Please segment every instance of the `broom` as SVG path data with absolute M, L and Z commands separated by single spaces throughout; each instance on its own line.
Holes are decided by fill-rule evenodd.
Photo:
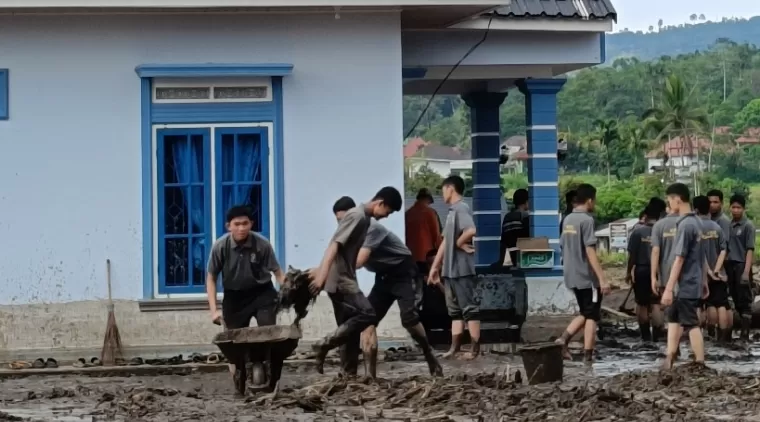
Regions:
M 108 298 L 108 303 L 107 307 L 108 311 L 107 325 L 104 337 L 103 347 L 101 353 L 101 361 L 104 366 L 111 366 L 115 364 L 116 360 L 123 358 L 121 340 L 114 313 L 114 306 L 112 298 L 111 269 L 110 259 L 107 259 L 106 264 L 107 274 Z

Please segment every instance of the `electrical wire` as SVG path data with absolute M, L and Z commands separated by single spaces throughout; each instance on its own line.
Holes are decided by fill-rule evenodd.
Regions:
M 451 69 L 441 81 L 434 91 L 426 105 L 413 125 L 404 138 L 405 139 L 409 138 L 426 114 L 433 101 L 442 87 L 453 73 L 460 65 L 465 60 L 481 45 L 486 41 L 490 32 L 490 28 L 494 17 L 493 13 L 489 19 L 487 26 L 482 38 L 469 49 L 463 56 Z

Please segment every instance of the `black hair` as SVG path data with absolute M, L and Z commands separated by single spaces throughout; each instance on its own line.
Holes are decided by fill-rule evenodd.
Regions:
M 356 207 L 356 203 L 351 197 L 347 196 L 343 196 L 336 201 L 333 206 L 333 213 L 337 213 L 343 211 L 347 211 L 351 209 Z
M 576 190 L 576 194 L 574 200 L 574 204 L 580 205 L 584 204 L 589 200 L 596 200 L 596 188 L 590 184 L 585 184 L 585 183 L 578 186 Z
M 432 195 L 428 189 L 426 188 L 421 188 L 418 192 L 416 198 L 416 200 L 420 200 L 425 199 L 432 201 L 433 201 L 433 199 Z
M 647 216 L 647 210 L 645 207 L 639 214 L 638 218 L 641 219 Z
M 647 208 L 651 208 L 656 211 L 657 211 L 658 215 L 658 216 L 666 211 L 667 207 L 667 205 L 664 200 L 658 197 L 655 197 L 651 198 L 647 206 Z
M 451 175 L 442 182 L 441 186 L 453 186 L 456 192 L 461 196 L 464 192 L 465 184 L 463 179 L 459 176 L 455 175 Z
M 708 196 L 700 195 L 693 198 L 693 206 L 696 211 L 701 215 L 708 215 L 710 210 L 710 202 Z
M 682 201 L 688 203 L 690 199 L 690 195 L 689 188 L 685 184 L 681 183 L 674 183 L 669 186 L 666 190 L 666 195 L 671 196 L 677 196 Z
M 721 203 L 723 202 L 724 198 L 723 192 L 717 189 L 713 189 L 709 191 L 708 191 L 706 195 L 708 198 L 711 197 L 718 197 Z
M 252 214 L 251 210 L 248 206 L 240 205 L 231 207 L 226 214 L 226 223 L 230 223 L 234 219 L 242 217 L 245 217 L 252 220 Z
M 656 206 L 647 206 L 644 211 L 645 216 L 649 220 L 655 220 L 659 219 L 665 209 L 661 210 Z
M 403 203 L 402 197 L 399 191 L 395 188 L 391 186 L 387 186 L 380 189 L 375 195 L 372 199 L 373 201 L 380 200 L 388 207 L 394 212 L 400 211 Z
M 746 200 L 744 196 L 740 194 L 735 194 L 731 196 L 730 201 L 731 206 L 735 203 L 739 204 L 742 208 L 746 208 Z
M 522 189 L 522 188 L 515 191 L 512 198 L 514 206 L 520 206 L 525 204 L 528 203 L 529 197 L 529 193 L 526 189 Z
M 574 202 L 577 192 L 576 190 L 570 190 L 566 192 L 565 197 L 565 201 L 567 205 L 567 206 L 571 206 Z

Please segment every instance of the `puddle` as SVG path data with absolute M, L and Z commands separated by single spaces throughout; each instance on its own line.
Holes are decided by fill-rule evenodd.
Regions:
M 34 409 L 14 408 L 5 408 L 0 411 L 10 416 L 32 421 L 59 422 L 95 422 L 102 419 L 94 417 L 83 409 L 74 407 L 58 407 L 42 408 L 38 407 Z M 118 421 L 127 421 L 122 417 L 117 416 L 109 420 Z M 1 415 L 0 420 L 4 420 Z

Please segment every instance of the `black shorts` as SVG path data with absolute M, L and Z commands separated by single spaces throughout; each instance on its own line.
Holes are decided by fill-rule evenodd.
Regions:
M 445 295 L 447 310 L 452 320 L 479 321 L 480 304 L 476 292 L 478 280 L 476 274 L 469 276 L 444 279 Z
M 579 309 L 580 315 L 587 319 L 593 320 L 598 322 L 601 318 L 601 302 L 602 296 L 599 290 L 595 288 L 589 288 L 585 289 L 573 289 Z
M 675 298 L 673 303 L 668 309 L 668 322 L 680 324 L 683 328 L 691 328 L 700 326 L 698 315 L 699 304 L 700 300 L 698 299 L 687 299 Z
M 651 271 L 649 266 L 635 266 L 633 278 L 634 282 L 633 287 L 636 304 L 640 306 L 648 306 L 652 305 L 654 296 L 651 285 Z
M 706 301 L 706 306 L 709 307 L 730 309 L 728 286 L 727 283 L 720 280 L 714 280 L 709 282 L 708 286 L 709 290 L 709 295 Z
M 420 323 L 419 314 L 422 296 L 422 279 L 418 275 L 417 266 L 410 262 L 392 273 L 376 273 L 375 283 L 368 297 L 369 301 L 374 309 L 377 318 L 375 326 L 383 319 L 394 302 L 398 302 L 402 325 L 406 328 L 410 328 Z
M 278 299 L 278 294 L 273 285 L 270 283 L 248 290 L 225 290 L 222 303 L 222 311 L 225 328 L 230 329 L 246 328 L 250 326 L 251 320 L 255 318 L 258 326 L 262 326 L 275 325 Z
M 740 262 L 728 261 L 725 266 L 728 279 L 728 283 L 729 293 L 733 300 L 734 306 L 741 316 L 751 316 L 751 310 L 754 297 L 752 290 L 752 279 L 753 275 L 750 271 L 750 280 L 746 282 L 742 280 L 742 276 L 744 269 L 744 263 Z

